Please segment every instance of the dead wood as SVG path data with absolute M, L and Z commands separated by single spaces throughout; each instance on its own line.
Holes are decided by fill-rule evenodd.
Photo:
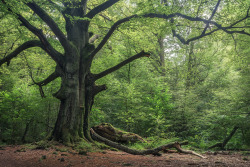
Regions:
M 180 145 L 181 144 L 176 143 L 178 144 L 174 144 L 176 145 L 174 146 L 177 150 L 178 151 L 182 153 L 195 155 L 202 158 L 207 158 L 193 151 L 187 150 L 182 149 Z
M 183 145 L 187 144 L 187 142 L 179 143 L 180 142 L 175 142 L 160 146 L 152 149 L 140 150 L 131 149 L 131 148 L 125 146 L 115 142 L 109 140 L 99 135 L 91 128 L 90 130 L 92 134 L 93 139 L 99 141 L 103 142 L 107 145 L 115 148 L 128 153 L 130 154 L 139 155 L 146 155 L 151 154 L 156 155 L 160 155 L 159 153 L 160 151 L 172 148 L 175 148 L 180 152 L 188 154 L 192 154 L 198 156 L 202 158 L 206 158 L 204 156 L 200 155 L 199 154 L 192 151 L 188 151 L 181 148 L 181 145 Z
M 141 142 L 145 142 L 145 141 L 142 137 L 137 134 L 120 130 L 112 126 L 111 124 L 107 123 L 103 123 L 99 125 L 93 127 L 93 130 L 99 135 L 105 138 L 114 142 L 123 143 L 130 143 Z

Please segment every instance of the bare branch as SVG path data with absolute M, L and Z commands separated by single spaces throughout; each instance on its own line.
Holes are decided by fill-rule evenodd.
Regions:
M 57 4 L 51 0 L 48 0 L 48 3 L 54 8 L 52 9 L 56 9 L 62 14 L 64 13 L 62 12 L 64 9 L 65 8 Z
M 106 20 L 111 21 L 112 21 L 109 17 L 104 15 L 100 13 L 98 14 Z M 91 9 L 87 7 L 88 10 L 92 10 Z
M 96 15 L 101 12 L 105 10 L 113 5 L 119 1 L 120 0 L 109 0 L 100 5 L 92 9 L 86 16 L 87 17 L 91 19 Z
M 233 35 L 234 34 L 231 34 L 232 38 L 234 41 L 235 51 L 238 56 L 239 56 L 239 54 L 237 50 L 237 42 Z
M 4 55 L 5 58 L 6 56 L 10 49 L 11 50 L 12 50 L 15 44 L 18 40 L 18 37 L 12 44 L 9 48 L 9 50 L 8 48 Z M 6 32 L 7 32 L 7 31 L 6 30 Z
M 92 58 L 100 51 L 107 41 L 111 36 L 118 26 L 123 23 L 128 21 L 132 18 L 136 17 L 138 15 L 132 15 L 134 16 L 127 17 L 118 21 L 115 23 L 113 25 L 103 39 L 94 51 L 90 54 L 90 58 L 94 59 Z
M 117 70 L 129 63 L 139 58 L 147 56 L 145 57 L 149 57 L 150 55 L 150 54 L 143 51 L 125 60 L 117 65 L 106 70 L 98 74 L 94 74 L 94 80 L 97 80 Z
M 35 81 L 32 75 L 32 72 L 30 66 L 28 64 L 27 62 L 27 64 L 30 70 L 30 76 L 33 82 L 34 83 L 30 85 L 34 85 L 34 84 L 39 86 L 39 88 L 40 94 L 42 98 L 45 98 L 45 96 L 42 86 L 44 86 L 53 81 L 60 76 L 58 72 L 56 71 L 51 74 L 45 79 L 43 81 L 37 82 Z
M 247 11 L 247 16 L 249 16 L 250 6 L 249 7 Z
M 231 28 L 235 28 L 232 26 L 234 26 L 243 21 L 250 17 L 247 13 L 247 15 L 245 17 L 237 21 L 229 26 Z
M 198 17 L 193 17 L 181 14 L 182 13 L 176 13 L 175 15 L 191 21 L 195 21 L 200 22 L 209 23 L 215 25 L 219 30 L 223 30 L 225 32 L 229 34 L 237 33 L 246 35 L 250 36 L 250 34 L 244 31 L 245 30 L 239 31 L 230 31 L 227 29 L 232 29 L 234 25 L 238 24 L 238 23 L 243 21 L 250 17 L 249 15 L 248 17 L 248 15 L 232 24 L 230 26 L 224 27 L 220 24 L 219 24 L 216 22 L 208 20 Z
M 60 42 L 64 48 L 68 48 L 69 46 L 69 44 L 66 38 L 66 37 L 54 21 L 46 12 L 35 3 L 33 2 L 29 2 L 25 4 L 30 7 L 43 21 L 47 24 L 58 38 Z
M 33 83 L 40 86 L 44 86 L 48 84 L 59 77 L 60 76 L 59 73 L 55 72 L 52 73 L 52 74 L 47 77 L 47 78 L 42 81 L 38 82 Z
M 28 67 L 30 76 L 33 82 L 36 83 L 33 77 L 32 73 L 32 69 L 28 62 L 27 58 L 24 54 L 24 57 L 26 61 L 26 63 Z M 41 85 L 40 87 L 39 85 L 39 91 L 42 98 L 45 98 L 45 96 L 44 92 Z
M 44 92 L 42 88 L 42 86 L 44 86 L 51 82 L 60 76 L 59 75 L 57 72 L 55 72 L 53 73 L 44 80 L 37 83 L 33 80 L 34 84 L 38 85 L 39 86 L 39 90 L 42 97 L 44 98 L 45 96 Z
M 209 21 L 211 21 L 217 10 L 221 1 L 222 0 L 218 0 L 216 5 L 209 19 Z M 203 34 L 205 34 L 206 31 L 209 26 L 209 23 L 207 23 L 202 33 Z
M 187 44 L 192 41 L 195 40 L 196 40 L 209 35 L 219 30 L 223 30 L 225 32 L 229 34 L 237 33 L 246 35 L 250 36 L 250 34 L 244 31 L 245 30 L 239 31 L 229 31 L 228 29 L 234 28 L 232 27 L 236 24 L 237 24 L 242 21 L 245 20 L 250 17 L 248 15 L 242 19 L 241 19 L 235 23 L 227 27 L 221 27 L 223 26 L 213 21 L 204 19 L 199 17 L 193 17 L 189 16 L 179 13 L 175 13 L 167 15 L 163 14 L 149 13 L 150 14 L 145 14 L 140 16 L 138 15 L 134 15 L 121 19 L 114 23 L 108 32 L 104 37 L 103 39 L 93 52 L 90 54 L 90 58 L 93 59 L 93 58 L 102 48 L 114 32 L 115 31 L 117 27 L 126 22 L 131 20 L 133 18 L 145 17 L 146 18 L 161 18 L 167 20 L 176 17 L 180 17 L 186 19 L 190 21 L 199 22 L 203 22 L 207 24 L 212 24 L 216 26 L 218 28 L 213 30 L 208 33 L 202 34 L 196 37 L 190 39 L 186 41 L 186 40 L 175 32 L 173 32 L 174 36 L 176 36 L 182 43 Z
M 59 6 L 51 0 L 48 0 L 49 3 L 55 6 Z
M 117 21 L 117 22 L 114 23 L 108 32 L 100 43 L 94 51 L 90 54 L 90 58 L 92 58 L 100 51 L 107 41 L 111 36 L 118 26 L 121 25 L 121 24 L 131 20 L 133 18 L 144 17 L 148 17 L 153 18 L 155 17 L 167 19 L 171 18 L 175 16 L 175 14 L 166 15 L 164 14 L 157 14 L 149 13 L 151 14 L 146 14 L 142 16 L 134 15 L 127 17 Z
M 23 44 L 17 48 L 11 53 L 2 59 L 0 61 L 0 66 L 6 62 L 7 62 L 7 66 L 8 64 L 9 66 L 11 59 L 15 58 L 18 54 L 27 49 L 34 47 L 39 47 L 43 48 L 43 47 L 42 43 L 38 40 L 30 40 L 32 41 L 28 41 Z
M 22 15 L 18 14 L 15 15 L 17 15 L 17 19 L 21 21 L 23 26 L 24 26 L 30 31 L 38 37 L 43 45 L 42 47 L 51 57 L 54 61 L 60 65 L 62 65 L 64 60 L 63 59 L 63 55 L 54 49 L 48 41 L 44 34 L 43 34 L 42 30 L 37 28 L 29 23 Z M 5 1 L 6 0 L 2 0 L 2 1 L 6 6 L 9 12 L 10 11 L 12 13 L 16 13 L 12 11 L 10 7 L 9 8 Z
M 245 30 L 237 31 L 230 31 L 230 29 L 233 29 L 237 27 L 232 27 L 235 25 L 249 18 L 249 16 L 247 15 L 243 18 L 239 20 L 234 23 L 233 22 L 230 26 L 224 27 L 223 27 L 219 24 L 215 22 L 210 20 L 206 20 L 198 17 L 193 18 L 189 16 L 184 15 L 179 13 L 177 13 L 177 15 L 183 18 L 187 19 L 191 21 L 201 21 L 207 24 L 208 25 L 209 23 L 214 25 L 218 28 L 213 30 L 207 33 L 203 30 L 204 33 L 200 33 L 202 34 L 195 37 L 191 38 L 187 40 L 186 41 L 183 37 L 176 33 L 176 31 L 172 29 L 173 36 L 177 37 L 183 44 L 189 44 L 190 42 L 204 37 L 210 35 L 215 32 L 219 30 L 223 30 L 225 32 L 229 34 L 232 34 L 237 33 L 246 35 L 250 36 L 250 34 L 244 31 Z M 219 2 L 220 1 L 218 1 L 217 6 Z M 209 17 L 212 18 L 212 17 L 213 16 Z M 241 27 L 244 28 L 246 27 Z M 240 28 L 239 26 L 238 28 Z

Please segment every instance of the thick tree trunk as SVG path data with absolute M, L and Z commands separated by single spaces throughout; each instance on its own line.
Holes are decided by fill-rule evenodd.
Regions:
M 69 76 L 67 81 L 64 80 L 62 84 L 63 85 L 59 92 L 58 92 L 56 96 L 61 100 L 60 108 L 58 116 L 54 130 L 52 134 L 53 139 L 57 140 L 58 141 L 62 140 L 61 141 L 66 144 L 73 143 L 83 137 L 82 128 L 82 120 L 83 114 L 81 110 L 80 111 L 79 96 L 79 86 L 77 76 L 73 76 L 73 78 L 69 78 Z M 66 97 L 62 97 L 65 96 L 66 94 Z
M 52 134 L 52 138 L 58 141 L 62 140 L 61 141 L 66 144 L 72 144 L 82 139 L 86 139 L 91 140 L 87 132 L 89 131 L 88 122 L 90 109 L 88 103 L 92 97 L 89 97 L 87 89 L 86 78 L 87 74 L 90 73 L 90 68 L 92 60 L 89 56 L 93 49 L 93 46 L 88 44 L 89 39 L 89 35 L 88 31 L 89 21 L 79 20 L 75 20 L 71 19 L 75 16 L 78 17 L 83 17 L 86 13 L 86 7 L 87 1 L 72 1 L 72 3 L 64 2 L 66 8 L 63 12 L 66 23 L 67 39 L 69 42 L 69 46 L 65 48 L 65 55 L 64 53 L 65 63 L 61 70 L 62 85 L 59 91 L 54 95 L 61 101 L 60 108 L 57 121 L 54 130 Z M 82 6 L 79 8 L 72 8 L 71 6 L 72 4 Z M 67 15 L 74 16 L 71 18 L 67 16 Z
M 67 63 L 60 70 L 60 75 L 62 80 L 60 89 L 54 96 L 61 100 L 60 107 L 58 117 L 52 135 L 52 139 L 63 142 L 65 144 L 72 144 L 79 140 L 83 138 L 83 117 L 84 109 L 81 109 L 82 103 L 84 103 L 83 99 L 85 93 L 84 88 L 80 87 L 82 80 L 79 80 L 84 77 L 84 72 L 80 70 L 80 54 L 77 48 L 73 44 L 70 50 L 64 51 L 66 52 L 65 57 Z
M 52 134 L 52 139 L 59 141 L 61 141 L 66 144 L 72 144 L 80 139 L 86 139 L 91 142 L 93 141 L 90 135 L 89 128 L 89 117 L 91 109 L 93 104 L 94 96 L 100 91 L 96 85 L 95 87 L 94 81 L 90 72 L 91 59 L 88 58 L 89 54 L 92 50 L 94 46 L 87 44 L 76 47 L 77 45 L 72 44 L 70 50 L 66 52 L 65 56 L 67 64 L 60 70 L 60 75 L 62 79 L 61 88 L 54 96 L 61 100 L 60 108 L 57 121 L 54 130 Z M 80 34 L 88 38 L 88 34 L 86 31 L 85 33 Z M 84 43 L 85 41 L 81 41 Z
M 97 86 L 95 86 L 93 78 L 89 77 L 91 75 L 89 71 L 91 60 L 86 58 L 91 50 L 91 46 L 87 45 L 81 49 L 76 49 L 72 45 L 72 51 L 68 52 L 70 56 L 66 56 L 67 64 L 61 70 L 62 85 L 59 91 L 54 96 L 61 100 L 60 108 L 57 121 L 54 130 L 52 134 L 52 138 L 58 141 L 62 140 L 61 141 L 66 144 L 73 143 L 81 138 L 87 139 L 88 141 L 92 141 L 89 131 L 89 117 L 93 102 L 94 97 L 100 90 L 96 90 Z M 82 50 L 79 54 L 78 50 Z

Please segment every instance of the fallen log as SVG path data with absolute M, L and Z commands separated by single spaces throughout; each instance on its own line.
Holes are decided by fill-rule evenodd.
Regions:
M 199 154 L 192 151 L 182 149 L 181 146 L 187 144 L 187 142 L 179 143 L 180 142 L 175 142 L 160 146 L 153 149 L 139 150 L 132 149 L 130 148 L 115 142 L 109 140 L 99 135 L 91 128 L 90 130 L 93 138 L 95 140 L 100 141 L 104 143 L 109 146 L 113 147 L 119 150 L 126 152 L 130 154 L 137 155 L 146 155 L 151 154 L 156 155 L 160 155 L 159 153 L 160 151 L 172 148 L 176 148 L 179 151 L 183 153 L 190 154 L 192 154 L 198 156 L 202 158 L 207 158 Z
M 179 144 L 177 144 L 174 146 L 177 150 L 178 151 L 182 153 L 195 155 L 202 158 L 207 158 L 193 151 L 187 150 L 182 149 Z
M 92 127 L 93 130 L 99 135 L 105 138 L 114 142 L 123 143 L 130 143 L 141 142 L 145 142 L 145 141 L 142 137 L 137 134 L 120 130 L 112 126 L 111 124 L 107 123 L 102 123 L 102 124 Z

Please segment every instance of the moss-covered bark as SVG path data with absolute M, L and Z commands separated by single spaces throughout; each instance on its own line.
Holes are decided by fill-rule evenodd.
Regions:
M 103 137 L 104 137 L 109 140 L 120 143 L 130 143 L 141 142 L 145 142 L 145 141 L 142 137 L 137 134 L 120 130 L 112 126 L 111 124 L 107 123 L 102 123 L 102 124 L 92 127 L 96 133 Z

